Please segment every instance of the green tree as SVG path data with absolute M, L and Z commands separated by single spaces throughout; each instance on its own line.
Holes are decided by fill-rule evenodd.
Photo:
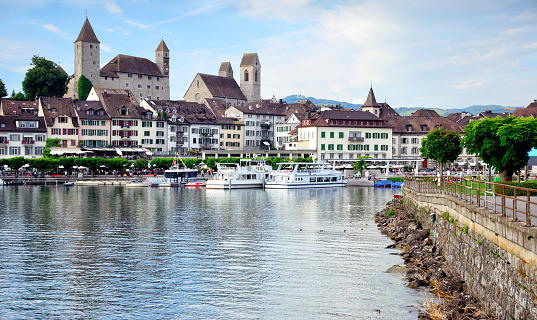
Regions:
M 369 159 L 372 157 L 366 156 L 360 156 L 359 159 L 362 159 L 357 161 L 353 164 L 353 168 L 359 172 L 361 177 L 366 167 L 366 161 L 363 159 Z
M 511 117 L 505 118 L 495 117 L 497 118 L 486 118 L 482 120 L 470 122 L 465 129 L 465 136 L 463 139 L 463 144 L 469 154 L 475 154 L 500 173 L 502 181 L 511 181 L 514 173 L 526 165 L 529 160 L 528 154 L 531 149 L 537 147 L 537 119 L 531 118 L 515 118 Z
M 15 100 L 20 100 L 18 101 L 27 100 L 25 95 L 23 94 L 25 93 L 19 92 L 15 94 L 14 92 L 12 93 L 14 93 L 10 99 Z
M 59 159 L 60 163 L 68 173 L 69 175 L 72 174 L 72 171 L 75 164 L 75 158 L 71 157 L 63 157 Z
M 108 169 L 116 171 L 116 175 L 120 173 L 129 166 L 132 164 L 129 160 L 122 158 L 114 158 L 112 159 L 105 159 L 104 164 Z
M 138 169 L 139 170 L 147 169 L 148 167 L 148 161 L 146 159 L 142 158 L 139 158 L 134 161 L 134 168 Z
M 76 158 L 74 164 L 75 165 L 81 167 L 86 167 L 91 173 L 92 177 L 94 176 L 95 170 L 97 170 L 100 166 L 104 164 L 106 159 L 104 159 L 99 157 L 97 158 Z
M 48 139 L 47 138 L 45 147 L 43 151 L 43 157 L 50 157 L 51 146 L 52 147 L 61 147 L 61 139 L 57 138 L 54 139 Z
M 171 167 L 173 163 L 173 158 L 155 158 L 150 161 L 151 168 L 160 169 L 167 169 Z M 180 162 L 180 160 L 178 159 L 176 160 Z M 179 163 L 179 166 L 181 166 L 181 163 Z
M 0 98 L 5 97 L 8 95 L 7 90 L 3 81 L 0 78 Z
M 28 161 L 28 160 L 23 157 L 12 157 L 14 158 L 10 158 L 7 163 L 10 168 L 15 171 L 15 176 L 18 176 L 18 170 L 24 165 L 29 162 Z
M 65 72 L 61 71 L 55 63 L 37 55 L 32 57 L 32 63 L 33 67 L 27 71 L 25 78 L 22 83 L 23 90 L 29 100 L 33 100 L 40 96 L 51 97 L 62 97 L 67 91 L 67 85 L 68 76 Z
M 92 88 L 92 84 L 90 80 L 88 79 L 83 75 L 81 75 L 78 81 L 78 99 L 81 100 L 86 100 Z
M 444 129 L 430 131 L 425 139 L 423 139 L 420 151 L 423 157 L 427 159 L 433 159 L 439 164 L 440 182 L 443 178 L 443 165 L 446 163 L 455 161 L 462 151 L 461 140 L 459 134 L 452 131 L 448 131 Z

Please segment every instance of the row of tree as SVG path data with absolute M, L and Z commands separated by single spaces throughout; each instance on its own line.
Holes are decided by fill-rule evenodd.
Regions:
M 470 122 L 465 128 L 465 134 L 462 139 L 457 133 L 441 129 L 432 131 L 427 136 L 422 142 L 421 153 L 424 158 L 436 160 L 439 165 L 439 171 L 441 175 L 444 163 L 454 162 L 462 152 L 462 148 L 466 148 L 467 154 L 474 154 L 500 173 L 501 181 L 511 181 L 513 175 L 527 165 L 529 160 L 529 153 L 533 148 L 537 148 L 537 119 L 532 118 L 496 117 Z

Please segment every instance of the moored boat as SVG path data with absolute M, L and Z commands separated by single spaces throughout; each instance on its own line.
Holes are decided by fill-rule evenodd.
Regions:
M 279 163 L 278 169 L 274 171 L 270 174 L 269 179 L 265 184 L 265 188 L 270 189 L 287 189 L 310 188 L 346 187 L 347 180 L 342 172 L 335 170 L 329 163 L 313 162 L 315 163 L 303 162 L 292 162 L 290 163 Z
M 206 186 L 207 189 L 234 189 L 257 188 L 262 188 L 272 170 L 272 166 L 268 165 L 264 160 L 240 159 L 239 163 L 217 163 L 217 172 L 214 174 L 213 179 L 207 181 Z

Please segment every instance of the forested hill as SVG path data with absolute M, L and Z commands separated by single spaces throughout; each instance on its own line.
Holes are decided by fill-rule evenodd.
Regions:
M 482 112 L 490 110 L 495 113 L 501 113 L 507 110 L 513 111 L 513 110 L 524 106 L 510 107 L 512 106 L 490 105 L 473 105 L 466 108 L 458 108 L 454 109 L 442 108 L 426 108 L 435 110 L 439 115 L 444 116 L 450 113 L 467 112 L 471 113 L 472 115 L 476 115 Z M 327 99 L 319 99 L 312 97 L 308 97 L 301 95 L 292 95 L 284 98 L 282 100 L 288 103 L 295 103 L 299 100 L 309 100 L 316 105 L 336 105 L 340 104 L 343 108 L 347 108 L 358 109 L 362 104 L 355 104 L 342 101 Z M 402 116 L 408 116 L 417 110 L 424 108 L 416 107 L 397 107 L 391 106 Z

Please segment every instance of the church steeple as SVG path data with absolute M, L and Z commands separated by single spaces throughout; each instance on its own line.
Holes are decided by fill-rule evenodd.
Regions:
M 161 41 L 155 52 L 155 62 L 157 66 L 158 66 L 160 70 L 165 76 L 169 76 L 169 52 L 170 52 L 167 46 L 164 41 L 165 40 L 161 40 Z
M 75 41 L 75 43 L 80 41 L 84 42 L 93 43 L 100 43 L 96 36 L 90 23 L 87 17 L 85 21 L 78 37 Z
M 363 107 L 380 107 L 380 106 L 376 101 L 375 96 L 373 92 L 372 87 L 371 87 L 369 91 L 368 97 L 363 105 Z

